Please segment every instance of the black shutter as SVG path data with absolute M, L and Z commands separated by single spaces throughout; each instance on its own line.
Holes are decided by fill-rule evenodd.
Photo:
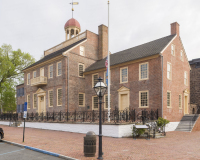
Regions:
M 24 96 L 24 88 L 22 88 L 22 96 Z
M 20 105 L 17 105 L 17 113 L 20 113 Z
M 20 106 L 20 114 L 22 111 L 22 103 Z
M 19 89 L 17 89 L 17 97 L 19 97 Z

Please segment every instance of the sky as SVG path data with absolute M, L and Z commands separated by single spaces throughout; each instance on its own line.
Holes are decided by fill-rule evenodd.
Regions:
M 109 11 L 110 23 L 109 27 L 110 33 L 110 50 L 112 54 L 147 42 L 167 36 L 171 34 L 171 29 L 170 24 L 174 22 L 178 22 L 180 26 L 180 35 L 189 61 L 190 60 L 200 57 L 200 1 L 198 0 L 110 0 L 110 6 Z M 73 0 L 0 0 L 0 46 L 4 44 L 11 44 L 14 50 L 20 49 L 24 52 L 29 52 L 37 61 L 43 56 L 44 51 L 66 40 L 65 37 L 64 25 L 72 16 L 71 6 L 69 3 Z M 74 0 L 74 2 L 79 2 L 79 5 L 74 6 L 74 18 L 79 21 L 81 28 L 81 32 L 88 30 L 98 34 L 98 26 L 102 24 L 108 25 L 108 9 L 107 0 Z

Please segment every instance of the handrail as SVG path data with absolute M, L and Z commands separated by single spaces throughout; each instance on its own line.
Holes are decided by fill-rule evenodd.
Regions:
M 69 39 L 70 40 L 67 40 L 49 49 L 45 51 L 44 52 L 44 56 L 48 55 L 58 50 L 68 46 L 74 43 L 83 39 L 87 37 L 86 31 L 82 33 L 77 35 L 77 36 L 74 37 Z

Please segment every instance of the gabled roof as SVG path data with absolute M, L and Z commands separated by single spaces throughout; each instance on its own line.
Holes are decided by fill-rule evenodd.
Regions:
M 47 55 L 43 58 L 36 62 L 24 69 L 23 70 L 30 68 L 36 65 L 46 61 L 57 56 L 62 55 L 62 53 L 72 48 L 78 44 L 84 41 L 85 40 L 87 39 L 86 38 L 84 39 L 83 39 L 72 44 L 66 47 L 52 53 L 48 55 Z
M 190 62 L 189 60 L 190 65 L 198 63 L 200 63 L 200 58 L 196 58 L 198 59 L 192 59 Z
M 129 49 L 118 52 L 110 55 L 110 66 L 111 66 L 134 60 L 147 57 L 161 53 L 161 52 L 176 35 L 174 34 L 175 35 L 170 35 L 166 37 L 161 38 L 147 43 L 134 47 Z M 86 69 L 85 72 L 87 72 L 103 68 L 105 68 L 105 62 L 106 58 L 103 59 L 98 61 L 93 64 Z

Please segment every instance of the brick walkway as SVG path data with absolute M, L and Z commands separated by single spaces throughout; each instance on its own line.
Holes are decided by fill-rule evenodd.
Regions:
M 179 159 L 184 160 L 188 159 L 192 160 L 196 159 L 200 159 L 200 132 L 187 133 L 185 132 L 169 132 L 165 138 L 148 140 L 142 139 L 133 140 L 132 138 L 117 138 L 103 137 L 103 151 L 104 153 L 103 158 L 107 160 L 118 160 L 125 159 L 123 160 L 138 159 L 168 159 L 166 160 Z M 80 159 L 87 160 L 96 159 L 98 155 L 98 143 L 97 144 L 97 150 L 95 158 L 85 158 L 83 152 L 83 138 L 85 134 L 72 133 L 59 131 L 55 131 L 45 130 L 26 128 L 25 135 L 25 143 L 22 142 L 23 134 L 23 128 L 10 127 L 6 126 L 0 125 L 0 127 L 4 129 L 5 137 L 4 139 L 10 141 L 37 148 L 53 152 L 75 158 Z M 98 136 L 96 141 L 98 142 Z

